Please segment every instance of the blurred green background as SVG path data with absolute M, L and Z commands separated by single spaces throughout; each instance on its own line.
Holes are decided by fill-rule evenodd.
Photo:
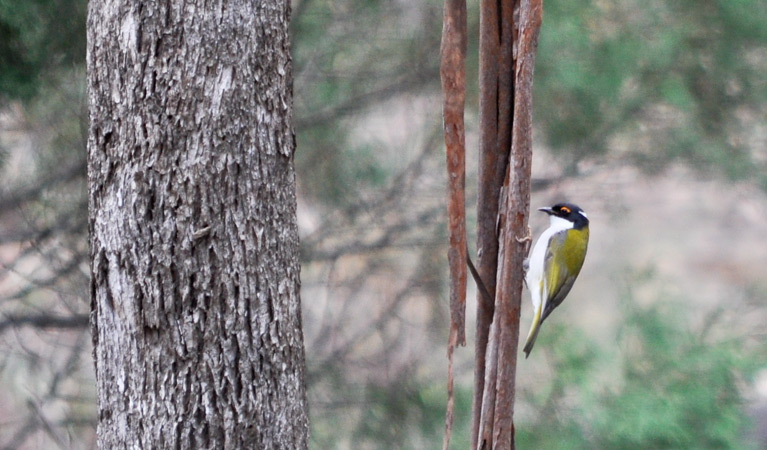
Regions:
M 518 365 L 517 444 L 520 449 L 767 449 L 767 93 L 767 3 L 762 0 L 630 0 L 624 1 L 546 0 L 535 78 L 534 207 L 565 199 L 578 203 L 591 217 L 592 239 L 585 267 L 569 298 L 545 324 L 533 354 Z M 438 64 L 442 14 L 441 2 L 294 0 L 293 50 L 304 317 L 313 448 L 430 449 L 441 447 L 446 399 L 447 284 L 444 167 Z M 85 0 L 0 1 L 0 386 L 0 448 L 93 448 L 96 407 L 89 347 L 86 177 Z M 467 118 L 469 205 L 475 197 L 478 3 L 470 1 Z M 456 422 L 452 448 L 467 448 L 473 371 L 473 343 L 457 352 Z M 531 224 L 536 235 L 545 227 L 545 218 L 534 215 Z M 522 332 L 526 334 L 531 312 L 525 299 Z

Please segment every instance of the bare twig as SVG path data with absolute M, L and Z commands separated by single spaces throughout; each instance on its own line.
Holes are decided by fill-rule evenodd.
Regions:
M 66 450 L 70 447 L 64 442 L 64 438 L 57 432 L 45 415 L 40 406 L 30 399 L 27 403 L 28 407 L 32 410 L 37 417 L 43 429 L 49 436 L 54 443 L 62 450 Z
M 86 314 L 82 314 L 69 316 L 60 316 L 54 315 L 40 314 L 38 315 L 6 315 L 4 319 L 0 321 L 0 333 L 3 333 L 7 328 L 16 327 L 29 326 L 42 329 L 86 329 L 90 317 Z

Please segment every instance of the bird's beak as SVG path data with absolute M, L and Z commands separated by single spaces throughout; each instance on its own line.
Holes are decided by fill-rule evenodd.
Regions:
M 553 214 L 553 211 L 551 207 L 542 207 L 537 209 L 539 210 L 537 211 L 541 211 L 546 213 L 550 215 Z

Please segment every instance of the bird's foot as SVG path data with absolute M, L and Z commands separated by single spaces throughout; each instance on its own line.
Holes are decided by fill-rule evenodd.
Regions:
M 530 226 L 528 226 L 527 229 L 527 234 L 524 236 L 520 238 L 521 237 L 516 237 L 514 238 L 518 241 L 516 242 L 522 243 L 527 242 L 532 240 L 532 235 Z
M 527 232 L 526 236 L 522 237 L 523 238 L 517 237 L 514 238 L 520 243 L 526 243 L 526 245 L 525 254 L 529 253 L 530 248 L 532 241 L 532 234 L 530 226 L 528 224 L 527 228 Z M 527 264 L 528 266 L 527 262 L 525 266 L 525 272 L 527 269 Z

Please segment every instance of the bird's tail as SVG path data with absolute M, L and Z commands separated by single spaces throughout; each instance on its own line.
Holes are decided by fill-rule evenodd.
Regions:
M 540 329 L 541 319 L 541 314 L 543 307 L 542 303 L 536 308 L 533 321 L 523 350 L 526 354 L 526 358 L 528 357 L 533 347 Z

